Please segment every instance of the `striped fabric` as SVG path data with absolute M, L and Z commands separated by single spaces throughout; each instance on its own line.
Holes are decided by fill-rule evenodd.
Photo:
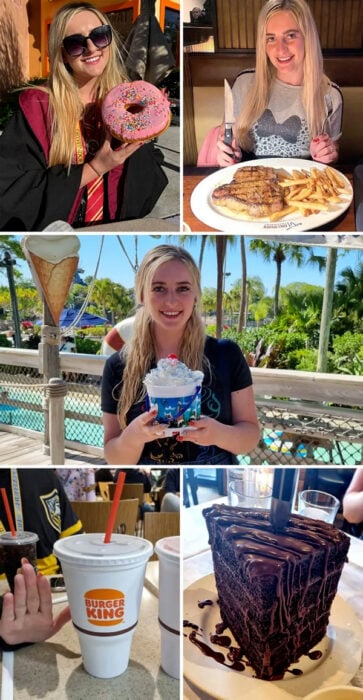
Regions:
M 103 178 L 101 175 L 87 184 L 87 204 L 86 208 L 85 221 L 89 222 L 102 220 L 103 216 L 104 189 Z
M 102 220 L 103 216 L 104 192 L 104 186 L 103 177 L 100 176 L 91 181 L 87 184 L 87 201 L 85 219 L 86 223 Z M 82 133 L 80 124 L 78 123 L 75 136 L 76 146 L 76 162 L 80 164 L 85 162 L 86 150 L 86 145 Z

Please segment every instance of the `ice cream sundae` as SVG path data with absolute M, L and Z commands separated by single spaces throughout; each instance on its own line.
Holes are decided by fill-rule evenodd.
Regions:
M 144 379 L 150 406 L 156 406 L 158 410 L 156 419 L 158 423 L 166 424 L 173 429 L 179 429 L 187 426 L 190 420 L 199 418 L 201 410 L 201 387 L 203 379 L 203 372 L 196 370 L 191 370 L 174 355 L 159 360 L 156 368 L 151 369 Z

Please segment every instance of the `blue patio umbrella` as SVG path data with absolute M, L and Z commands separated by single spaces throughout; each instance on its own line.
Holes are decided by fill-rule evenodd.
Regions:
M 75 324 L 77 328 L 93 326 L 107 325 L 111 325 L 107 318 L 104 318 L 94 314 L 84 311 L 82 315 Z M 73 324 L 79 313 L 81 309 L 73 308 L 64 308 L 60 316 L 59 323 L 60 328 L 66 328 Z

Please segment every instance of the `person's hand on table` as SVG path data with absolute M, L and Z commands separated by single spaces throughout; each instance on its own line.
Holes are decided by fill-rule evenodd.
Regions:
M 23 558 L 21 572 L 15 576 L 14 593 L 8 592 L 4 594 L 2 614 L 0 621 L 0 635 L 7 644 L 14 645 L 29 642 L 39 642 L 47 639 L 59 631 L 63 625 L 71 619 L 69 607 L 64 608 L 57 616 L 53 617 L 52 601 L 50 585 L 48 579 L 36 573 L 31 565 Z

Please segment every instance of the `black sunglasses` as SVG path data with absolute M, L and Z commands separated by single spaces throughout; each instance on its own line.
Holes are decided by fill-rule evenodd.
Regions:
M 83 55 L 87 49 L 87 42 L 89 38 L 97 49 L 103 49 L 110 45 L 112 38 L 112 33 L 110 25 L 102 25 L 93 29 L 87 37 L 81 34 L 76 34 L 63 38 L 63 47 L 69 56 L 76 57 Z

